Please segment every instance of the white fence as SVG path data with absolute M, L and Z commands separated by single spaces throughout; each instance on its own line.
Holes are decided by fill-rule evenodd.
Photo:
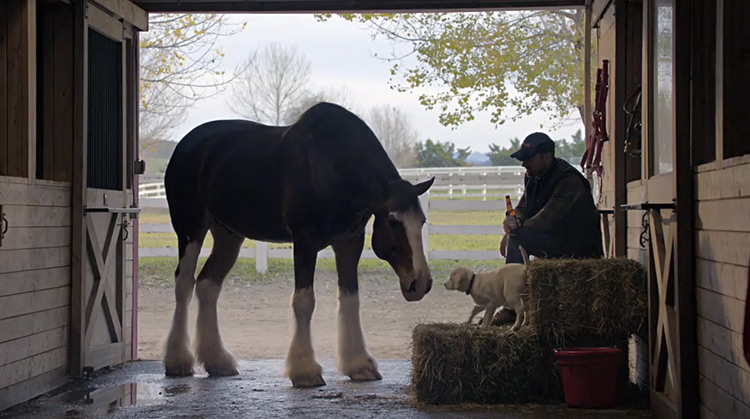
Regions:
M 520 166 L 469 166 L 462 167 L 414 168 L 399 170 L 401 177 L 413 183 L 421 182 L 435 176 L 435 182 L 431 190 L 434 195 L 440 196 L 445 195 L 449 198 L 460 197 L 481 198 L 485 200 L 489 197 L 500 197 L 506 194 L 521 195 L 525 170 Z M 139 197 L 144 198 L 162 198 L 166 197 L 162 175 L 149 175 L 139 187 Z
M 500 258 L 498 250 L 429 250 L 430 235 L 492 235 L 497 237 L 498 245 L 502 234 L 501 222 L 504 217 L 505 204 L 503 199 L 486 199 L 502 197 L 507 194 L 516 199 L 522 194 L 524 168 L 515 167 L 472 167 L 401 169 L 400 173 L 403 178 L 414 183 L 426 180 L 434 176 L 436 180 L 430 192 L 420 197 L 421 204 L 428 217 L 428 222 L 423 229 L 423 242 L 425 253 L 428 259 L 445 260 L 494 260 Z M 497 211 L 497 222 L 490 225 L 438 225 L 429 223 L 429 212 L 436 210 L 479 211 Z M 293 258 L 292 248 L 268 248 L 268 243 L 256 241 L 256 248 L 241 248 L 239 258 L 256 258 L 256 269 L 260 272 L 266 272 L 269 258 Z M 162 180 L 141 185 L 139 191 L 141 207 L 146 211 L 167 208 Z M 177 248 L 141 248 L 138 253 L 143 257 L 177 257 L 178 253 Z M 174 233 L 171 224 L 140 224 L 139 231 L 143 233 Z M 334 253 L 329 247 L 319 253 L 318 258 L 334 258 Z M 376 259 L 373 250 L 365 250 L 361 257 L 365 259 Z M 203 248 L 200 256 L 209 256 L 210 248 Z M 481 198 L 481 200 L 459 199 L 454 198 Z M 366 231 L 371 234 L 371 228 L 369 224 Z

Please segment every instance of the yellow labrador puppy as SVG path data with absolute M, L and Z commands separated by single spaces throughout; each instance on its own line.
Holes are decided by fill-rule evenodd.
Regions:
M 512 308 L 516 314 L 516 320 L 511 330 L 516 331 L 526 324 L 526 318 L 525 307 L 521 295 L 526 289 L 525 266 L 528 262 L 528 256 L 525 250 L 519 246 L 524 259 L 524 264 L 510 263 L 490 272 L 478 273 L 465 268 L 458 268 L 452 271 L 449 279 L 445 284 L 445 289 L 465 292 L 472 297 L 475 304 L 467 323 L 471 323 L 476 314 L 484 310 L 484 316 L 482 322 L 482 327 L 490 327 L 495 311 L 503 305 Z

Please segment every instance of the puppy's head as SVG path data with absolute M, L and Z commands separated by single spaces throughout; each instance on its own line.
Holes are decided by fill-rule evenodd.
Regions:
M 471 279 L 475 272 L 465 268 L 457 268 L 451 272 L 450 276 L 448 280 L 445 284 L 445 288 L 449 290 L 455 290 L 464 292 L 468 289 L 469 285 Z

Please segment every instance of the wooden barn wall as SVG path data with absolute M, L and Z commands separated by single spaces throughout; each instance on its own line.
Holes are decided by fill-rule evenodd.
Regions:
M 701 79 L 697 80 L 696 97 L 713 86 L 721 86 L 708 94 L 715 103 L 709 102 L 699 109 L 717 117 L 696 125 L 713 135 L 701 135 L 700 131 L 694 133 L 694 144 L 697 140 L 703 150 L 716 150 L 699 160 L 695 173 L 695 235 L 698 361 L 701 409 L 704 418 L 750 418 L 750 367 L 743 356 L 742 337 L 748 288 L 750 259 L 750 133 L 745 110 L 750 80 L 746 75 L 750 60 L 750 41 L 746 24 L 750 16 L 750 3 L 745 0 L 724 0 L 716 3 L 708 1 L 700 3 L 706 9 L 699 14 L 708 17 L 698 23 L 701 30 L 715 34 L 715 38 L 706 36 L 698 39 L 696 56 L 704 57 L 696 70 L 708 86 L 701 85 Z
M 0 201 L 9 223 L 9 228 L 0 248 L 0 410 L 49 390 L 65 382 L 67 372 L 71 282 L 71 186 L 60 182 L 37 181 L 30 183 L 27 179 L 0 177 Z
M 696 266 L 699 361 L 701 406 L 705 418 L 750 418 L 750 367 L 743 356 L 742 343 L 742 332 L 748 283 L 748 268 L 750 264 L 750 160 L 745 156 L 745 161 L 735 165 L 699 171 L 696 175 Z

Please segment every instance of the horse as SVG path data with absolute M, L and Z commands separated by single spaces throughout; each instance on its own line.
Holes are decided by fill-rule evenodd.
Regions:
M 321 367 L 315 359 L 310 330 L 315 301 L 313 282 L 318 252 L 330 245 L 334 251 L 338 282 L 338 369 L 354 381 L 382 380 L 375 360 L 367 350 L 360 322 L 357 269 L 364 245 L 366 224 L 374 214 L 372 248 L 377 257 L 388 262 L 399 278 L 400 290 L 406 301 L 420 301 L 430 290 L 433 282 L 423 249 L 421 231 L 426 218 L 417 198 L 432 186 L 434 178 L 415 185 L 402 179 L 374 133 L 359 117 L 339 105 L 319 103 L 306 111 L 294 124 L 287 126 L 270 126 L 246 120 L 223 120 L 208 122 L 193 129 L 177 145 L 165 172 L 165 187 L 171 221 L 178 240 L 179 261 L 175 274 L 175 308 L 172 325 L 165 344 L 164 368 L 167 376 L 193 375 L 196 362 L 211 376 L 230 376 L 238 374 L 236 360 L 223 344 L 218 325 L 217 304 L 224 279 L 236 261 L 242 242 L 246 238 L 269 242 L 293 242 L 294 286 L 291 305 L 295 327 L 285 363 L 285 374 L 295 387 L 325 386 Z M 188 308 L 194 289 L 199 301 L 194 355 L 190 348 L 188 328 Z M 213 248 L 196 280 L 195 272 L 202 244 L 208 231 L 213 235 Z

